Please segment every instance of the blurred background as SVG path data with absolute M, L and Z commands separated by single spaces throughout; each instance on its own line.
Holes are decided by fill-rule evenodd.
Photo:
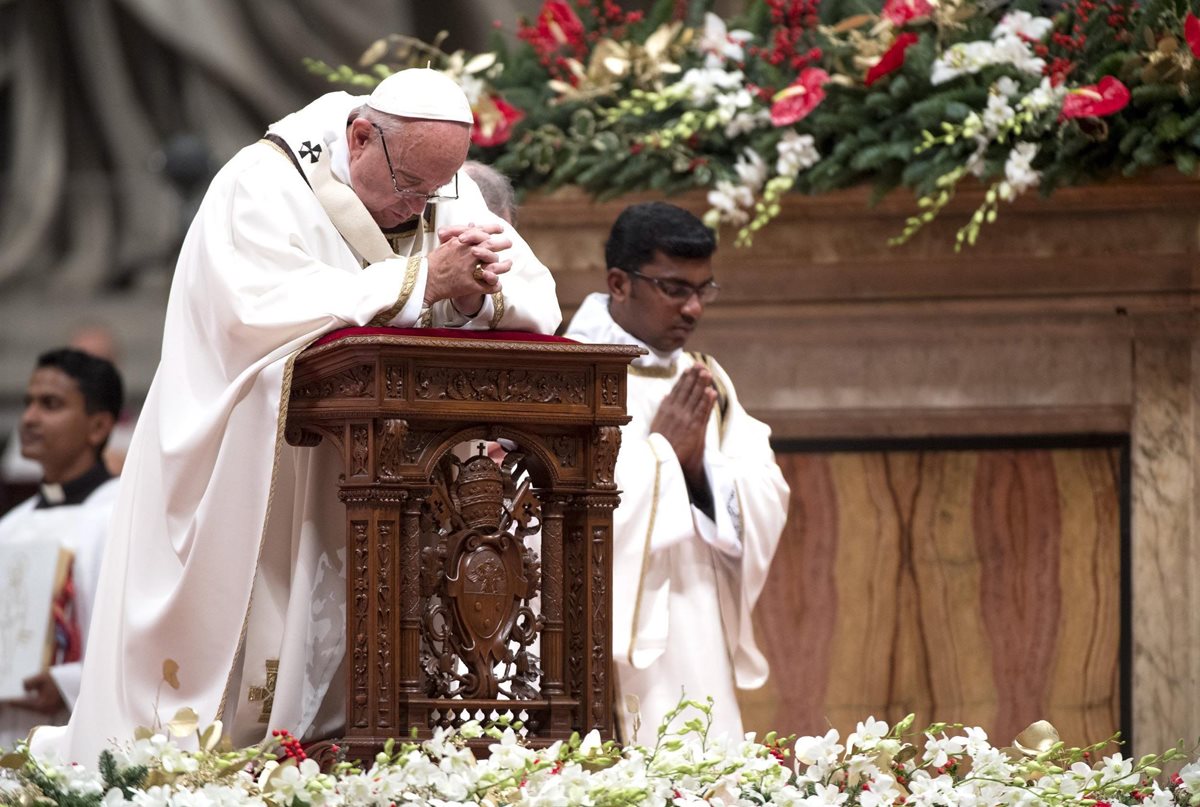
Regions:
M 34 359 L 42 351 L 69 341 L 104 342 L 120 363 L 135 410 L 145 394 L 158 360 L 164 307 L 178 248 L 212 173 L 238 149 L 256 140 L 268 125 L 331 88 L 304 68 L 303 57 L 353 64 L 373 40 L 396 31 L 431 40 L 442 29 L 450 34 L 443 47 L 483 49 L 497 19 L 511 31 L 518 15 L 537 12 L 535 0 L 494 0 L 485 4 L 454 0 L 431 3 L 375 0 L 0 0 L 0 441 L 11 435 Z

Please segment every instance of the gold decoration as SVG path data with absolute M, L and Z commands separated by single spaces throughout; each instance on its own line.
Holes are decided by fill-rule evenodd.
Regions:
M 616 92 L 627 77 L 637 88 L 662 90 L 664 76 L 678 73 L 682 70 L 676 60 L 686 48 L 693 35 L 693 29 L 685 29 L 680 21 L 659 26 L 644 43 L 620 42 L 607 38 L 599 40 L 594 47 L 586 69 L 577 59 L 566 59 L 567 66 L 576 80 L 575 84 L 559 80 L 552 80 L 547 83 L 559 96 L 560 101 L 582 100 Z
M 265 663 L 266 675 L 264 686 L 250 686 L 248 693 L 249 702 L 261 701 L 261 708 L 258 723 L 269 723 L 277 681 L 279 663 L 278 659 L 267 659 Z
M 1033 723 L 1020 733 L 1013 741 L 1012 749 L 1005 749 L 1011 751 L 1016 751 L 1020 755 L 1033 758 L 1049 751 L 1057 744 L 1061 743 L 1060 735 L 1052 724 L 1044 720 L 1040 720 Z

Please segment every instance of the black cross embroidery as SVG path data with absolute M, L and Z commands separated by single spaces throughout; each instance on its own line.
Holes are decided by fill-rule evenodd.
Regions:
M 310 141 L 304 141 L 299 151 L 300 157 L 309 157 L 311 163 L 315 164 L 318 160 L 323 147 L 319 144 L 314 144 Z

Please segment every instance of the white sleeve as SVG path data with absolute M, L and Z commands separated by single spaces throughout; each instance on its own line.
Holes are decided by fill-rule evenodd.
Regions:
M 510 248 L 500 253 L 500 260 L 512 260 L 512 269 L 500 276 L 501 292 L 486 296 L 481 310 L 469 318 L 454 310 L 448 300 L 431 305 L 432 319 L 430 324 L 436 327 L 461 327 L 469 329 L 499 329 L 552 334 L 561 322 L 561 312 L 557 298 L 553 276 L 539 260 L 517 230 L 489 211 L 476 184 L 463 170 L 458 173 L 459 199 L 438 204 L 437 227 L 465 224 L 499 224 L 512 243 Z

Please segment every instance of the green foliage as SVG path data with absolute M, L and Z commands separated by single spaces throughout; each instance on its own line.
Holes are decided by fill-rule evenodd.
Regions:
M 900 241 L 937 215 L 960 182 L 982 182 L 988 199 L 960 232 L 959 244 L 975 242 L 982 224 L 995 220 L 1001 204 L 1036 184 L 1045 195 L 1059 188 L 1169 166 L 1192 176 L 1200 163 L 1200 64 L 1183 39 L 1185 0 L 1066 0 L 1041 42 L 1029 44 L 1061 89 L 1051 90 L 1036 67 L 996 58 L 934 83 L 934 73 L 958 44 L 991 42 L 1004 13 L 1042 13 L 1038 0 L 998 4 L 980 0 L 943 0 L 899 27 L 881 17 L 882 0 L 812 0 L 816 15 L 780 16 L 780 8 L 799 8 L 798 0 L 779 3 L 751 0 L 727 29 L 745 29 L 751 37 L 740 55 L 717 61 L 699 48 L 707 2 L 658 0 L 643 18 L 598 19 L 600 4 L 573 0 L 583 36 L 569 43 L 561 28 L 538 31 L 538 20 L 518 24 L 518 39 L 493 36 L 494 65 L 470 74 L 471 56 L 393 36 L 372 46 L 373 63 L 363 69 L 309 62 L 310 68 L 338 84 L 361 92 L 393 70 L 434 59 L 434 65 L 481 88 L 480 99 L 501 98 L 524 113 L 502 144 L 474 150 L 512 178 L 520 193 L 578 186 L 601 200 L 646 190 L 669 194 L 700 188 L 729 196 L 705 220 L 740 223 L 739 243 L 770 221 L 781 188 L 812 195 L 869 183 L 875 199 L 901 186 L 921 201 Z M 1059 115 L 1065 93 L 1085 92 L 1102 77 L 1116 77 L 1130 90 L 1125 108 L 1068 120 Z M 825 93 L 811 109 L 776 128 L 767 118 L 781 91 L 801 84 L 813 67 L 826 71 L 829 80 L 802 91 Z M 866 85 L 866 72 L 903 35 L 915 37 L 898 69 Z M 748 179 L 747 154 L 757 155 L 761 174 Z M 754 195 L 750 202 L 728 195 L 740 186 Z M 705 86 L 725 75 L 730 84 Z M 791 147 L 792 163 L 778 160 Z

